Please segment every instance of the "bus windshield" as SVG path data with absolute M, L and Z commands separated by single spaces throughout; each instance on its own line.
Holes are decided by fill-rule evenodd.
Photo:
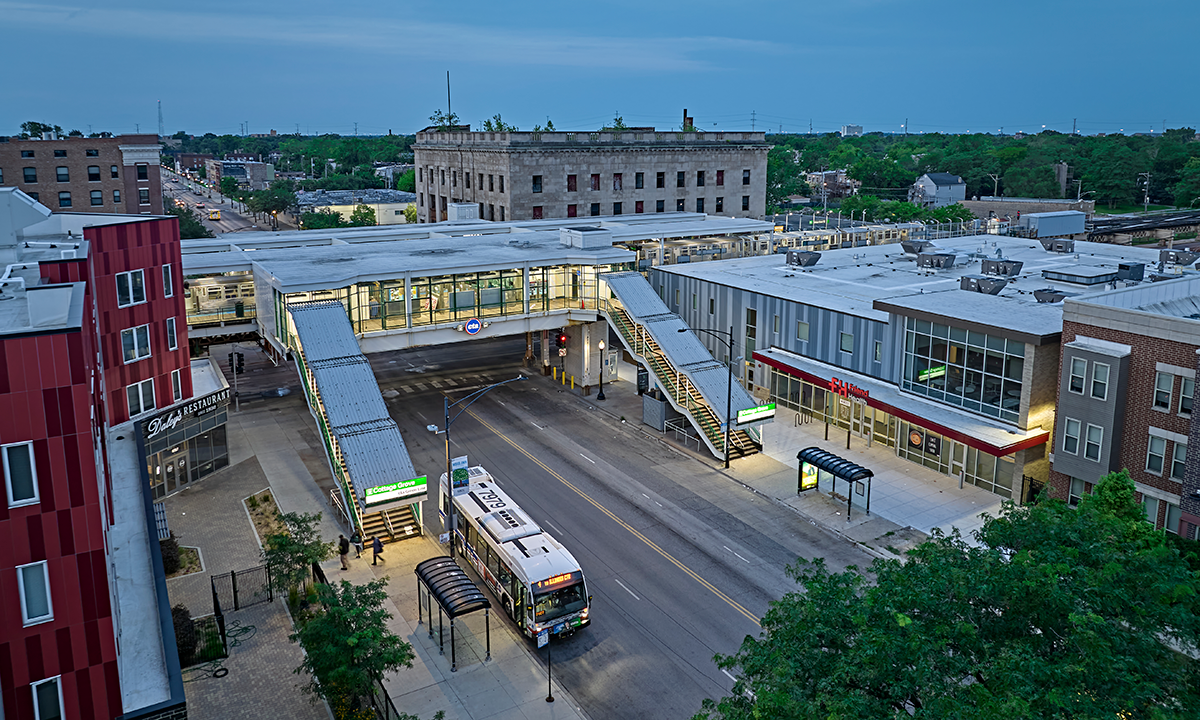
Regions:
M 574 584 L 554 590 L 550 592 L 534 596 L 534 621 L 540 623 L 545 623 L 562 616 L 580 611 L 588 605 L 583 582 L 579 582 Z

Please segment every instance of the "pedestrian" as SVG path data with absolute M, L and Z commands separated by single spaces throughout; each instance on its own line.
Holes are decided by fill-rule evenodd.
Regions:
M 348 555 L 350 546 L 350 542 L 343 535 L 339 534 L 339 552 L 342 570 L 347 570 L 350 568 Z
M 383 552 L 383 546 L 378 536 L 374 537 L 372 542 L 373 558 L 373 565 L 376 565 L 379 558 Z
M 363 543 L 360 531 L 356 531 L 350 539 L 351 543 L 355 548 L 356 554 L 356 558 L 360 557 L 363 550 Z

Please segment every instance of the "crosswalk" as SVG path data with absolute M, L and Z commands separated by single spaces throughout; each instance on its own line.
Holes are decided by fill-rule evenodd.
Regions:
M 467 384 L 478 385 L 486 385 L 494 382 L 493 376 L 489 374 L 475 374 L 467 376 L 439 378 L 425 381 L 415 381 L 396 386 L 395 389 L 407 395 L 426 392 L 431 390 L 435 391 L 462 387 Z

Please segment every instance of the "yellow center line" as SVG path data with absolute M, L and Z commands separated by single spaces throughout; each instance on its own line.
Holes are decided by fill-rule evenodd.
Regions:
M 751 621 L 761 627 L 759 618 L 674 557 L 636 529 L 624 521 L 581 489 L 567 480 L 517 443 L 484 420 L 472 410 L 466 409 L 467 413 L 484 426 L 593 506 L 629 532 L 668 561 L 684 572 Z

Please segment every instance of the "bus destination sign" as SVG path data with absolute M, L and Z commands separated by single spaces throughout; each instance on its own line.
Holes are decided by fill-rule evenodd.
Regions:
M 533 587 L 535 591 L 544 591 L 556 588 L 570 584 L 575 581 L 582 579 L 582 573 L 577 571 L 576 572 L 566 573 L 555 575 L 543 580 L 533 583 Z

